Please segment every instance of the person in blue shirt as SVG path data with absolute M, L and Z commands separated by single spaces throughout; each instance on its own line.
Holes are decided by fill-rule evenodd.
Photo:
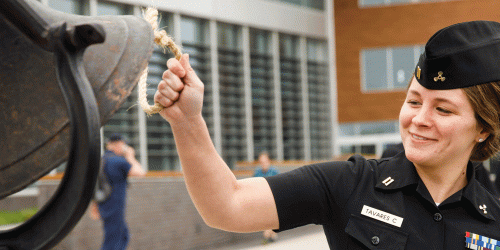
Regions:
M 106 151 L 103 156 L 104 172 L 112 187 L 112 192 L 107 200 L 98 204 L 94 202 L 91 205 L 91 218 L 96 219 L 101 218 L 103 222 L 104 234 L 104 239 L 101 250 L 121 250 L 126 249 L 129 241 L 129 234 L 125 218 L 127 179 L 128 176 L 144 176 L 146 173 L 135 157 L 135 150 L 131 147 L 127 145 L 120 134 L 113 134 L 108 139 L 106 147 Z
M 271 166 L 271 162 L 268 153 L 264 151 L 259 154 L 259 158 L 258 159 L 260 166 L 255 169 L 253 177 L 263 177 L 272 176 L 278 174 L 279 172 L 275 167 Z
M 253 177 L 267 177 L 277 175 L 279 172 L 275 167 L 271 166 L 271 163 L 270 158 L 268 152 L 264 151 L 259 154 L 258 163 L 259 161 L 260 166 L 255 169 Z M 277 233 L 276 233 L 272 230 L 264 230 L 263 233 L 264 241 L 263 239 L 263 244 L 265 244 L 276 241 L 277 237 Z

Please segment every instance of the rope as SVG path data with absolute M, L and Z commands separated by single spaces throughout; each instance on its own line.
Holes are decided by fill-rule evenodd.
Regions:
M 167 48 L 172 52 L 177 60 L 180 60 L 182 54 L 180 48 L 174 43 L 173 39 L 169 36 L 165 30 L 158 30 L 158 12 L 156 8 L 149 7 L 143 12 L 144 19 L 150 23 L 154 33 L 154 42 L 158 45 L 163 48 L 165 52 Z M 138 100 L 139 104 L 144 111 L 149 116 L 153 114 L 158 113 L 165 108 L 161 104 L 157 103 L 152 106 L 148 104 L 147 97 L 147 83 L 148 67 L 146 67 L 141 76 L 138 83 L 139 92 L 138 96 Z

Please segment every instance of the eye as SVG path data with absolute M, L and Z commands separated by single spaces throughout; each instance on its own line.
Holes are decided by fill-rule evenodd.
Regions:
M 411 100 L 407 101 L 408 104 L 413 105 L 419 105 L 421 104 L 417 101 L 413 100 Z
M 437 107 L 436 110 L 440 111 L 439 112 L 447 114 L 451 114 L 453 112 L 441 107 Z

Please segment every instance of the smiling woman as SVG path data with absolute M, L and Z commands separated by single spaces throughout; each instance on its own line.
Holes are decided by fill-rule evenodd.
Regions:
M 484 160 L 498 151 L 499 132 L 500 88 L 496 82 L 500 81 L 500 23 L 485 21 L 474 21 L 450 26 L 438 31 L 427 43 L 414 72 L 414 77 L 408 89 L 406 100 L 400 112 L 400 131 L 405 151 L 391 158 L 368 160 L 360 156 L 353 156 L 348 161 L 328 162 L 306 166 L 278 175 L 237 180 L 213 145 L 201 111 L 204 86 L 191 67 L 185 54 L 180 61 L 172 59 L 167 62 L 168 67 L 154 99 L 166 107 L 160 114 L 171 124 L 189 193 L 198 211 L 209 226 L 235 232 L 250 232 L 271 229 L 282 231 L 308 224 L 322 224 L 331 249 L 430 249 L 457 249 L 500 248 L 500 231 L 500 202 L 475 179 L 475 167 L 470 160 Z
M 459 89 L 447 90 L 429 90 L 420 85 L 417 80 L 413 80 L 411 84 L 404 104 L 400 113 L 400 131 L 407 158 L 417 166 L 424 165 L 439 166 L 441 170 L 449 167 L 453 169 L 457 164 L 465 168 L 473 150 L 479 139 L 488 137 L 489 133 L 483 130 L 480 126 L 475 117 L 475 113 L 463 90 Z

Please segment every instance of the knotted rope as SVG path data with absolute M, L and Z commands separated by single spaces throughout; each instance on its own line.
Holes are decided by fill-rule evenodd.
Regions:
M 174 43 L 173 39 L 169 36 L 165 30 L 158 30 L 158 10 L 149 6 L 144 12 L 143 15 L 146 21 L 147 21 L 151 24 L 154 34 L 154 42 L 158 45 L 163 48 L 165 52 L 167 48 L 172 52 L 177 60 L 180 60 L 182 54 L 180 48 Z M 142 108 L 149 116 L 153 114 L 158 113 L 164 108 L 160 103 L 156 103 L 152 106 L 148 104 L 147 97 L 147 83 L 148 67 L 146 67 L 141 76 L 138 83 L 139 92 L 138 96 L 138 100 L 139 104 Z

